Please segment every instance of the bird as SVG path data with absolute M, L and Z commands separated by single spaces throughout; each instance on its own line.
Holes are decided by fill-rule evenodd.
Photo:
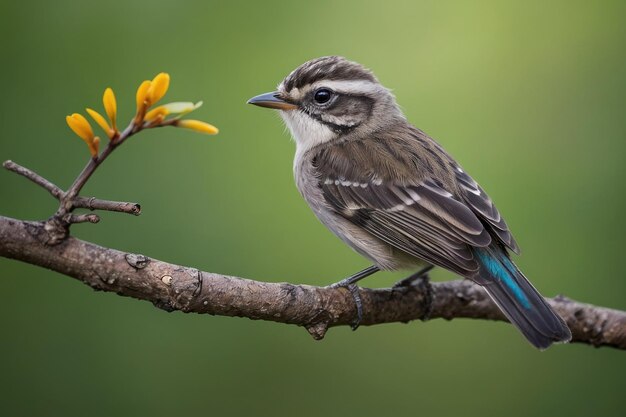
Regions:
M 412 278 L 422 278 L 432 267 L 440 267 L 481 285 L 511 323 L 537 348 L 544 349 L 556 342 L 568 342 L 572 335 L 565 322 L 550 306 L 511 259 L 510 252 L 519 254 L 520 249 L 504 219 L 483 189 L 439 143 L 407 121 L 392 92 L 381 84 L 372 71 L 360 64 L 339 56 L 324 56 L 303 63 L 283 79 L 276 91 L 259 95 L 248 100 L 249 104 L 277 110 L 294 139 L 296 146 L 293 168 L 297 188 L 318 219 L 345 243 L 372 262 L 371 266 L 332 285 L 349 289 L 357 304 L 357 327 L 362 315 L 362 308 L 356 285 L 358 281 L 381 270 L 418 270 Z

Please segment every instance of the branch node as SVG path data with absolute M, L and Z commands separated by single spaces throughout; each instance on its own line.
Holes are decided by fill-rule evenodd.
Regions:
M 126 260 L 129 265 L 136 269 L 142 269 L 146 267 L 149 263 L 151 259 L 145 256 L 146 255 L 128 253 L 125 257 Z M 170 283 L 171 281 L 171 276 L 170 278 Z
M 185 267 L 181 267 L 173 270 L 170 274 L 170 279 L 165 276 L 161 279 L 169 282 L 168 289 L 170 298 L 169 303 L 176 309 L 185 312 L 193 311 L 194 306 L 197 306 L 199 300 L 197 298 L 201 291 L 202 287 L 202 275 L 198 269 Z
M 46 245 L 51 246 L 57 245 L 66 239 L 69 233 L 68 223 L 54 216 L 53 216 L 44 223 L 43 228 L 44 233 L 40 233 L 41 229 L 37 230 L 38 240 Z
M 305 326 L 306 329 L 309 333 L 314 339 L 315 340 L 322 340 L 324 337 L 328 329 L 328 323 L 326 322 L 320 322 L 314 324 Z

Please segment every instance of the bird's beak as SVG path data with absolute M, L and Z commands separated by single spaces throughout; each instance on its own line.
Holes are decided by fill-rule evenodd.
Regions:
M 298 108 L 298 106 L 294 104 L 287 102 L 279 97 L 278 92 L 269 92 L 271 93 L 262 94 L 254 97 L 248 100 L 247 103 L 262 107 L 283 110 L 292 110 Z

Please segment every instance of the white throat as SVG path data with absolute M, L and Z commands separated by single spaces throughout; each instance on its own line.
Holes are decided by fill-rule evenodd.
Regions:
M 279 111 L 281 117 L 290 131 L 293 138 L 296 144 L 296 153 L 294 161 L 294 168 L 299 159 L 310 149 L 316 146 L 329 141 L 335 138 L 337 134 L 327 126 L 303 113 L 297 110 Z

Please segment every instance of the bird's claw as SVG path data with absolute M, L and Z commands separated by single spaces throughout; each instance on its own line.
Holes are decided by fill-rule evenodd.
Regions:
M 329 288 L 338 288 L 342 287 L 349 290 L 354 300 L 357 312 L 357 318 L 351 325 L 352 330 L 356 330 L 359 326 L 361 322 L 363 314 L 363 310 L 362 301 L 360 296 L 359 289 L 355 283 L 379 271 L 379 266 L 373 265 L 354 274 L 349 277 L 344 279 L 329 286 Z
M 393 289 L 406 289 L 414 286 L 422 289 L 424 295 L 423 300 L 423 313 L 419 320 L 424 321 L 428 321 L 432 313 L 434 297 L 434 291 L 430 282 L 430 278 L 428 273 L 432 267 L 427 267 L 408 277 L 397 282 L 393 287 Z
M 346 288 L 350 293 L 355 303 L 356 309 L 356 319 L 350 325 L 353 331 L 357 330 L 360 325 L 363 315 L 363 311 L 362 300 L 360 295 L 358 286 L 353 283 L 345 283 L 340 281 L 334 284 L 328 286 L 328 288 L 334 288 L 332 289 L 341 288 Z

